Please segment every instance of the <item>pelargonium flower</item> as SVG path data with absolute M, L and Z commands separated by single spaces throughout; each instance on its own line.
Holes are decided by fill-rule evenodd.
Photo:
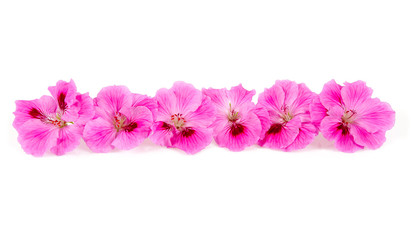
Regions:
M 13 125 L 18 132 L 18 140 L 25 152 L 37 156 L 42 156 L 45 152 L 49 150 L 57 155 L 62 155 L 74 149 L 79 145 L 85 123 L 94 117 L 93 103 L 88 93 L 82 94 L 78 93 L 74 82 L 72 79 L 70 82 L 58 81 L 56 85 L 48 88 L 52 96 L 45 95 L 40 98 L 31 101 L 19 100 L 16 101 L 16 110 L 14 113 L 15 117 Z
M 377 98 L 371 98 L 372 93 L 372 89 L 366 86 L 365 82 L 361 81 L 357 81 L 353 83 L 345 83 L 343 87 L 332 80 L 325 84 L 322 91 L 319 95 L 313 102 L 311 106 L 311 115 L 315 123 L 319 128 L 325 138 L 331 141 L 335 141 L 335 145 L 338 150 L 345 152 L 354 152 L 365 147 L 372 149 L 378 149 L 385 141 L 385 132 L 394 126 L 395 118 L 395 113 L 388 103 L 382 102 Z
M 256 143 L 260 136 L 262 127 L 259 119 L 255 112 L 256 110 L 255 104 L 252 102 L 252 98 L 256 90 L 248 91 L 240 85 L 233 87 L 229 90 L 225 89 L 215 89 L 211 88 L 207 89 L 203 89 L 203 93 L 211 98 L 211 100 L 216 109 L 216 118 L 212 125 L 214 138 L 217 144 L 222 147 L 225 147 L 233 151 L 240 151 L 247 147 Z
M 257 107 L 266 109 L 268 113 L 268 118 L 259 114 L 262 124 L 263 130 L 258 144 L 264 146 L 275 149 L 279 149 L 287 151 L 302 149 L 312 142 L 318 131 L 311 120 L 309 109 L 310 105 L 316 95 L 308 89 L 305 84 L 298 84 L 292 81 L 286 80 L 278 80 L 271 88 L 267 89 L 259 95 Z
M 213 130 L 209 127 L 215 118 L 214 113 L 214 108 L 209 97 L 205 95 L 200 91 L 196 89 L 190 84 L 182 82 L 176 82 L 171 89 L 161 89 L 157 91 L 155 98 L 158 105 L 158 109 L 157 118 L 153 125 L 153 134 L 149 137 L 153 142 L 161 146 L 172 147 L 181 149 L 187 153 L 192 154 L 196 153 L 203 149 L 211 143 Z
M 128 150 L 137 146 L 148 137 L 151 132 L 151 127 L 156 110 L 155 102 L 150 98 L 144 95 L 131 93 L 127 87 L 123 86 L 110 86 L 102 89 L 94 100 L 96 114 L 93 120 L 89 121 L 86 125 L 84 130 L 83 137 L 86 143 L 91 150 L 95 152 L 108 152 L 115 148 L 122 150 Z

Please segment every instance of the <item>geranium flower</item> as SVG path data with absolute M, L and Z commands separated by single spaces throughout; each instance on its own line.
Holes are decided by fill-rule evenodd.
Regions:
M 382 102 L 377 98 L 371 98 L 372 93 L 372 89 L 367 87 L 364 81 L 357 81 L 353 83 L 345 83 L 344 86 L 338 85 L 333 79 L 325 84 L 323 89 L 318 98 L 313 103 L 311 107 L 311 115 L 320 129 L 325 138 L 331 141 L 335 141 L 335 145 L 338 150 L 345 152 L 354 152 L 365 147 L 372 149 L 379 148 L 385 141 L 385 132 L 394 126 L 395 118 L 395 113 L 388 103 Z
M 123 86 L 110 86 L 102 89 L 94 100 L 96 114 L 94 119 L 86 124 L 83 135 L 84 140 L 90 149 L 95 152 L 108 152 L 115 148 L 122 150 L 129 150 L 139 145 L 142 141 L 148 137 L 151 131 L 151 127 L 156 109 L 155 102 L 147 96 L 131 93 L 127 87 Z
M 190 84 L 182 82 L 176 82 L 171 89 L 161 89 L 157 91 L 155 98 L 158 105 L 158 111 L 157 118 L 153 126 L 153 133 L 150 138 L 153 142 L 162 146 L 173 147 L 181 149 L 187 153 L 192 154 L 196 153 L 204 148 L 212 142 L 212 129 L 209 127 L 215 118 L 214 113 L 214 107 L 211 103 L 210 98 L 202 94 L 202 92 L 196 89 Z
M 287 80 L 277 81 L 274 85 L 259 95 L 257 107 L 266 109 L 268 113 L 268 118 L 263 116 L 259 115 L 262 120 L 262 126 L 263 130 L 258 144 L 264 146 L 275 149 L 279 149 L 287 151 L 302 149 L 312 142 L 318 131 L 311 121 L 309 107 L 315 96 L 304 84 L 300 84 Z
M 255 104 L 252 102 L 252 98 L 256 90 L 248 91 L 240 85 L 233 87 L 229 90 L 225 89 L 203 89 L 203 93 L 211 98 L 211 100 L 216 109 L 216 118 L 212 125 L 214 138 L 216 142 L 219 146 L 228 148 L 232 151 L 240 151 L 247 147 L 256 143 L 260 137 L 261 131 L 261 124 L 259 119 L 255 112 L 256 110 Z
M 25 152 L 37 156 L 42 156 L 45 152 L 49 150 L 57 155 L 62 155 L 74 149 L 79 145 L 85 123 L 91 119 L 94 115 L 93 103 L 88 93 L 82 94 L 78 93 L 75 84 L 72 80 L 70 82 L 58 81 L 56 85 L 48 88 L 52 96 L 43 96 L 39 99 L 30 101 L 20 100 L 16 101 L 16 111 L 14 112 L 15 118 L 13 125 L 18 132 L 18 140 Z

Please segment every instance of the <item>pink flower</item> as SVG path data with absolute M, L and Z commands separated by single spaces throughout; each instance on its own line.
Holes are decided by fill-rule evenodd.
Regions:
M 315 96 L 304 84 L 300 84 L 287 80 L 277 81 L 274 85 L 259 95 L 257 107 L 262 108 L 267 110 L 268 116 L 259 115 L 262 122 L 262 126 L 263 130 L 259 141 L 259 145 L 275 149 L 279 149 L 287 151 L 302 149 L 312 142 L 314 138 L 319 132 L 312 122 L 310 116 L 309 107 Z
M 326 139 L 334 141 L 337 149 L 344 152 L 354 152 L 365 147 L 372 149 L 378 149 L 385 141 L 385 132 L 394 126 L 395 118 L 395 113 L 388 103 L 382 102 L 377 98 L 371 98 L 372 93 L 372 89 L 367 87 L 364 81 L 357 81 L 353 83 L 345 83 L 344 86 L 338 85 L 333 79 L 325 84 L 322 91 L 311 106 L 311 115 L 315 122 Z
M 203 93 L 211 98 L 211 100 L 216 109 L 216 118 L 211 126 L 213 129 L 214 139 L 219 146 L 228 148 L 232 151 L 240 151 L 247 147 L 256 143 L 260 137 L 261 131 L 261 124 L 256 112 L 255 104 L 252 102 L 252 98 L 256 90 L 248 91 L 241 86 L 243 85 L 239 85 L 228 90 L 226 89 L 203 89 Z
M 147 96 L 131 93 L 126 86 L 110 86 L 102 89 L 94 100 L 96 114 L 94 119 L 86 124 L 83 135 L 84 140 L 90 149 L 95 152 L 108 152 L 115 148 L 123 150 L 129 150 L 139 145 L 142 141 L 148 137 L 151 131 L 151 127 L 156 110 L 155 102 Z
M 196 89 L 190 84 L 182 82 L 176 82 L 171 89 L 162 89 L 158 90 L 155 97 L 158 107 L 157 119 L 153 125 L 153 133 L 150 138 L 153 142 L 162 146 L 173 147 L 181 149 L 190 154 L 196 153 L 203 149 L 211 143 L 212 139 L 212 129 L 209 127 L 215 118 L 214 113 L 214 107 L 211 103 L 210 98 L 202 94 L 202 92 Z
M 94 113 L 92 99 L 87 94 L 81 94 L 77 93 L 75 82 L 71 80 L 70 82 L 58 81 L 56 85 L 48 88 L 53 96 L 43 96 L 39 99 L 30 101 L 20 100 L 16 101 L 16 111 L 14 112 L 15 118 L 13 125 L 18 132 L 18 140 L 25 152 L 37 156 L 42 156 L 45 152 L 49 150 L 57 155 L 62 155 L 74 149 L 80 142 L 85 123 L 93 117 Z

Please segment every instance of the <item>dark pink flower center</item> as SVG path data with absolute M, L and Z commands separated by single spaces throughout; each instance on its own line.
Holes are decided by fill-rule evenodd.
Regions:
M 65 102 L 66 94 L 67 93 L 63 93 L 63 92 L 59 94 L 57 99 L 59 107 L 62 111 L 65 111 L 67 107 L 67 103 Z
M 351 123 L 356 119 L 357 115 L 357 114 L 355 110 L 349 110 L 347 111 L 348 110 L 344 111 L 344 113 L 342 117 L 342 122 L 347 124 Z
M 283 125 L 278 123 L 273 123 L 275 124 L 272 124 L 267 132 L 268 135 L 272 134 L 274 135 L 280 132 L 281 132 Z
M 182 136 L 187 138 L 191 136 L 195 133 L 195 130 L 189 127 L 185 128 L 181 131 Z
M 35 119 L 38 119 L 47 124 L 51 124 L 57 127 L 61 128 L 66 126 L 70 124 L 70 123 L 65 121 L 61 119 L 60 115 L 58 114 L 53 118 L 54 117 L 47 116 L 44 114 L 39 110 L 35 108 L 32 108 L 28 113 L 29 115 Z
M 245 129 L 244 125 L 235 123 L 233 123 L 230 128 L 230 132 L 234 137 L 239 135 L 243 133 L 244 133 Z
M 28 114 L 34 118 L 38 119 L 42 119 L 46 117 L 37 109 L 36 108 L 32 108 L 29 112 Z
M 126 116 L 122 115 L 121 113 L 117 113 L 114 117 L 113 120 L 114 118 L 113 124 L 118 133 L 118 131 L 122 131 L 131 132 L 138 127 L 138 125 L 137 123 L 133 121 L 129 121 Z
M 338 125 L 337 129 L 340 130 L 341 130 L 341 134 L 344 135 L 350 134 L 349 133 L 349 129 L 347 125 L 348 124 L 340 123 L 342 124 Z
M 182 114 L 178 113 L 177 114 L 173 114 L 171 117 L 171 121 L 172 121 L 177 130 L 182 130 L 185 124 L 186 124 L 186 120 L 183 118 Z

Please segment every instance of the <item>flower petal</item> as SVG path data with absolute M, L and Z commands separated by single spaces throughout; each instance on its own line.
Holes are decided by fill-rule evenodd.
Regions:
M 302 149 L 304 148 L 311 143 L 318 134 L 317 128 L 312 124 L 310 123 L 302 123 L 300 129 L 299 127 L 299 132 L 297 136 L 293 142 L 288 146 L 287 145 L 286 151 L 292 151 Z
M 44 155 L 45 152 L 50 149 L 50 147 L 55 145 L 58 137 L 58 129 L 54 127 L 54 126 L 50 124 L 46 124 L 42 122 L 37 119 L 32 119 L 25 122 L 20 128 L 18 140 L 22 147 L 25 152 L 34 156 L 38 157 Z
M 212 140 L 212 129 L 198 128 L 189 128 L 183 131 L 177 131 L 171 139 L 172 146 L 180 149 L 184 151 L 189 154 L 194 154 L 200 151 L 210 144 Z
M 285 150 L 295 139 L 298 135 L 299 133 L 299 129 L 301 125 L 300 119 L 297 117 L 298 118 L 293 118 L 292 120 L 281 126 L 282 127 L 278 126 L 277 127 L 278 123 L 274 123 L 266 133 L 264 139 L 260 140 L 258 144 L 261 146 L 268 147 L 274 149 L 280 149 Z M 274 127 L 278 128 L 275 130 L 270 130 Z
M 124 107 L 131 107 L 132 101 L 132 95 L 128 88 L 124 86 L 110 86 L 108 87 L 104 87 L 98 94 L 95 100 L 96 105 L 96 114 L 101 117 L 105 118 L 109 120 Z
M 287 106 L 291 106 L 296 99 L 297 99 L 298 93 L 298 86 L 295 82 L 288 80 L 277 80 L 275 84 L 282 88 L 284 92 L 284 105 Z
M 281 87 L 277 85 L 273 85 L 271 88 L 263 90 L 265 91 L 261 93 L 260 94 L 258 100 L 258 105 L 266 109 L 270 117 L 272 117 L 278 115 L 283 112 L 283 108 L 285 95 L 284 91 Z
M 342 86 L 336 83 L 335 80 L 331 80 L 324 85 L 323 88 L 322 92 L 319 94 L 322 105 L 327 109 L 329 109 L 336 106 L 341 106 L 343 103 L 341 92 Z
M 218 112 L 225 112 L 229 106 L 229 103 L 228 90 L 224 88 L 222 89 L 216 89 L 210 88 L 208 89 L 202 89 L 203 94 L 209 97 L 210 97 L 211 100 L 213 104 Z
M 152 127 L 153 134 L 150 136 L 150 140 L 156 144 L 160 145 L 161 146 L 171 147 L 172 146 L 171 139 L 176 131 L 175 127 L 165 122 L 159 121 L 160 122 L 155 122 Z
M 87 92 L 84 94 L 78 94 L 76 97 L 77 100 L 75 104 L 77 105 L 79 110 L 78 113 L 78 118 L 75 122 L 75 124 L 82 125 L 84 125 L 94 117 L 95 113 L 94 108 L 93 101 Z
M 256 92 L 255 90 L 247 91 L 249 90 L 244 89 L 242 85 L 241 84 L 239 85 L 231 88 L 228 92 L 228 97 L 231 104 L 232 109 L 245 109 L 247 105 L 248 106 L 253 109 L 254 105 L 252 102 L 252 99 Z
M 176 98 L 176 105 L 172 107 L 174 107 L 172 112 L 177 113 L 184 115 L 192 111 L 195 111 L 200 105 L 202 101 L 202 94 L 200 90 L 196 89 L 193 85 L 183 82 L 175 82 L 172 88 L 170 89 L 174 94 Z
M 66 82 L 61 80 L 57 82 L 56 86 L 52 86 L 48 88 L 50 92 L 53 97 L 57 102 L 57 104 L 61 112 L 65 112 L 69 106 L 73 104 L 76 99 L 77 91 L 76 85 L 75 84 L 73 80 L 70 80 L 70 82 Z
M 13 124 L 17 131 L 19 131 L 20 127 L 26 122 L 33 119 L 41 120 L 45 119 L 50 115 L 55 114 L 57 107 L 56 103 L 52 97 L 44 95 L 39 99 L 29 101 L 23 100 L 18 100 L 14 103 L 16 103 L 16 111 L 14 112 L 15 118 Z
M 112 122 L 110 122 L 103 118 L 99 117 L 88 122 L 85 126 L 83 134 L 83 138 L 90 149 L 94 152 L 100 152 L 102 153 L 111 151 L 114 147 L 112 145 L 117 133 Z
M 191 112 L 184 116 L 187 122 L 186 126 L 189 127 L 193 127 L 193 126 L 205 128 L 209 127 L 213 122 L 215 118 L 215 108 L 210 99 L 208 96 L 203 95 L 202 103 L 201 104 L 198 109 L 193 112 Z
M 352 153 L 362 149 L 365 147 L 359 145 L 355 142 L 353 136 L 350 134 L 346 134 L 348 135 L 338 135 L 338 136 L 335 142 L 336 149 L 340 151 L 348 153 Z
M 222 129 L 221 127 L 216 128 L 218 132 L 214 131 L 214 134 L 216 142 L 219 146 L 228 148 L 232 151 L 241 151 L 257 142 L 260 136 L 261 132 L 261 124 L 259 119 L 255 113 L 251 113 L 246 117 L 241 119 L 241 120 L 234 124 L 226 120 L 225 124 Z
M 395 120 L 395 113 L 391 107 L 388 103 L 382 102 L 377 98 L 370 98 L 363 103 L 358 106 L 357 111 L 357 116 L 355 120 L 355 123 L 363 128 L 367 131 L 371 133 L 390 130 L 394 126 Z
M 361 127 L 356 125 L 352 125 L 350 131 L 350 132 L 354 138 L 354 141 L 360 145 L 364 146 L 370 149 L 376 149 L 382 146 L 386 139 L 385 136 L 385 131 L 378 131 L 374 133 L 370 133 L 365 130 L 365 129 Z
M 294 100 L 290 106 L 290 110 L 293 114 L 295 116 L 301 114 L 305 114 L 309 112 L 310 108 L 309 108 L 316 94 L 311 91 L 305 84 L 302 83 L 297 85 L 298 87 L 298 94 L 295 100 Z
M 145 95 L 137 94 L 133 93 L 132 96 L 132 107 L 143 106 L 147 108 L 152 112 L 153 120 L 157 119 L 156 118 L 157 112 L 157 105 L 156 101 L 152 98 Z
M 83 127 L 76 124 L 75 124 L 64 127 L 58 129 L 58 138 L 56 144 L 52 147 L 51 147 L 50 151 L 59 156 L 71 151 L 75 149 L 80 143 L 82 137 Z
M 372 93 L 372 89 L 368 87 L 367 87 L 365 82 L 359 80 L 355 82 L 351 83 L 346 82 L 344 87 L 341 90 L 341 96 L 346 109 L 349 110 L 357 110 L 358 107 L 371 97 Z
M 261 125 L 260 139 L 263 139 L 265 135 L 265 134 L 269 129 L 271 124 L 267 110 L 259 104 L 257 104 L 255 109 L 254 112 L 256 114 L 260 121 Z
M 157 108 L 158 106 L 156 121 L 160 121 L 164 122 L 171 123 L 171 116 L 176 113 L 175 111 L 175 107 L 177 103 L 176 97 L 174 93 L 167 89 L 163 88 L 158 90 L 154 99 L 157 104 Z
M 123 108 L 121 112 L 127 119 L 126 125 L 119 133 L 116 138 L 112 143 L 112 145 L 119 149 L 124 150 L 129 150 L 136 147 L 148 137 L 151 131 L 151 127 L 153 120 L 152 116 L 152 112 L 147 108 L 143 106 L 136 106 L 138 107 Z
M 321 103 L 320 98 L 317 94 L 310 105 L 310 115 L 312 123 L 319 129 L 321 122 L 327 115 L 327 110 Z

